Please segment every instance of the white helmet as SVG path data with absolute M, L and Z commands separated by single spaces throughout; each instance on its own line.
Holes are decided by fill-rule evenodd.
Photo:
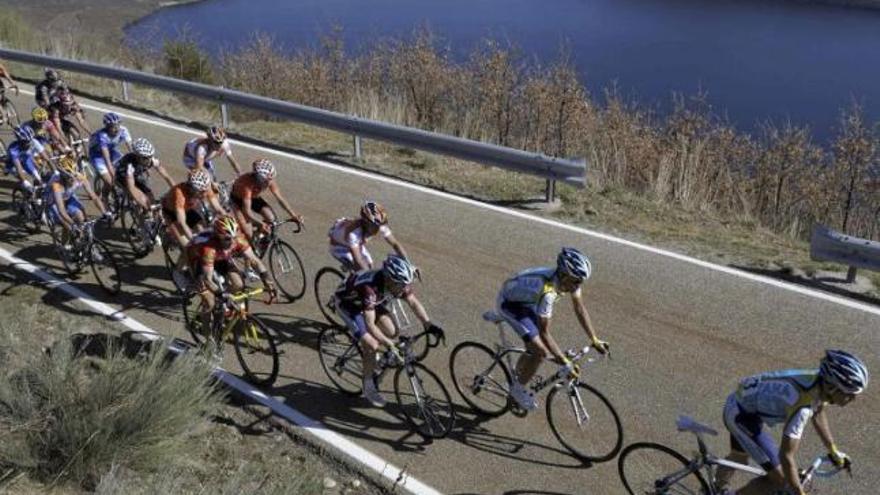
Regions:
M 394 282 L 404 285 L 408 285 L 414 282 L 415 272 L 413 267 L 407 259 L 396 255 L 390 255 L 383 261 L 383 272 Z
M 196 191 L 201 192 L 208 190 L 212 181 L 210 176 L 207 171 L 201 170 L 196 170 L 191 172 L 188 179 L 188 183 L 191 188 Z
M 153 157 L 155 152 L 153 145 L 150 141 L 145 138 L 140 138 L 135 140 L 132 146 L 135 153 L 139 156 L 145 158 Z
M 589 259 L 577 249 L 568 247 L 563 247 L 557 258 L 557 270 L 581 281 L 588 279 L 591 275 L 592 269 L 591 263 Z
M 825 356 L 821 362 L 819 372 L 821 377 L 828 383 L 832 385 L 844 393 L 854 395 L 862 393 L 867 386 L 869 379 L 869 375 L 865 365 L 859 358 L 847 352 L 840 350 L 827 350 Z
M 274 179 L 276 175 L 276 170 L 274 165 L 268 160 L 264 158 L 262 158 L 253 162 L 253 170 L 257 176 L 266 181 Z

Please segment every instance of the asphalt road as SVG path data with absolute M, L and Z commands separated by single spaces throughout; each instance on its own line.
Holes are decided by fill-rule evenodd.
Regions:
M 445 380 L 459 411 L 458 426 L 449 437 L 429 444 L 411 434 L 395 408 L 375 409 L 362 400 L 341 395 L 323 374 L 315 347 L 322 320 L 310 292 L 301 301 L 260 309 L 283 340 L 281 375 L 275 387 L 268 392 L 446 493 L 623 494 L 615 461 L 587 466 L 569 455 L 549 430 L 543 408 L 523 419 L 510 415 L 486 421 L 473 415 L 453 390 L 446 362 L 453 346 L 466 339 L 494 343 L 498 332 L 479 316 L 492 307 L 499 284 L 509 275 L 525 267 L 552 263 L 560 245 L 576 246 L 591 255 L 595 274 L 584 288 L 588 307 L 601 336 L 613 344 L 613 359 L 594 362 L 585 372 L 586 380 L 604 393 L 622 415 L 626 443 L 645 440 L 665 442 L 687 454 L 694 450 L 691 437 L 675 432 L 674 419 L 683 412 L 723 430 L 720 417 L 723 402 L 741 377 L 766 370 L 815 366 L 826 347 L 855 350 L 873 370 L 879 369 L 880 315 L 631 247 L 382 180 L 271 154 L 233 143 L 234 151 L 243 165 L 266 155 L 279 167 L 279 181 L 287 197 L 306 218 L 306 232 L 287 236 L 304 260 L 308 278 L 333 261 L 327 253 L 326 231 L 336 217 L 355 214 L 364 198 L 374 198 L 388 207 L 391 227 L 425 275 L 417 291 L 432 317 L 448 331 L 449 347 L 436 349 L 426 363 Z M 847 408 L 832 408 L 831 421 L 839 446 L 857 460 L 854 479 L 839 477 L 821 487 L 824 494 L 874 493 L 880 474 L 880 441 L 874 432 L 880 424 L 880 401 L 874 387 Z M 124 293 L 109 301 L 160 332 L 185 338 L 178 305 L 172 296 L 159 253 L 134 261 L 121 242 L 113 241 L 124 260 Z M 28 236 L 9 216 L 11 182 L 7 177 L 0 188 L 0 243 L 18 256 L 63 274 L 47 235 Z M 186 177 L 179 157 L 188 133 L 129 119 L 125 123 L 135 136 L 151 138 L 175 179 Z M 587 344 L 565 300 L 558 304 L 554 332 L 563 348 Z M 802 451 L 804 461 L 820 452 L 816 434 L 808 432 Z M 76 282 L 98 298 L 108 300 L 88 274 Z M 709 443 L 718 454 L 726 453 L 727 439 L 724 434 Z M 376 260 L 381 258 L 388 248 L 380 240 L 369 244 Z M 29 95 L 14 100 L 21 112 L 31 107 Z M 218 170 L 229 179 L 232 169 L 221 159 Z M 234 353 L 228 352 L 224 366 L 235 371 Z M 92 109 L 88 118 L 97 125 L 100 115 Z

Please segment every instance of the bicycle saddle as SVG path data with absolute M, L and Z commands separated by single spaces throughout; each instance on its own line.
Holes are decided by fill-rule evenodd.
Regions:
M 490 310 L 483 313 L 482 318 L 486 321 L 494 323 L 499 323 L 505 320 L 494 311 Z
M 692 418 L 684 415 L 680 415 L 676 423 L 678 431 L 684 431 L 691 432 L 695 434 L 708 434 L 716 437 L 719 433 L 714 429 L 698 422 Z

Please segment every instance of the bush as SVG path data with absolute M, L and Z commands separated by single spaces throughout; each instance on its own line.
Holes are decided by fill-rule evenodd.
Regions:
M 175 78 L 210 84 L 214 83 L 214 77 L 210 58 L 200 47 L 197 40 L 185 29 L 174 39 L 164 41 L 162 50 L 165 70 L 165 74 Z
M 138 359 L 128 359 L 119 349 L 111 349 L 106 359 L 87 358 L 73 354 L 70 343 L 54 348 L 52 353 L 26 357 L 20 367 L 11 370 L 4 360 L 0 366 L 0 459 L 0 470 L 25 471 L 38 480 L 51 483 L 67 479 L 93 489 L 101 477 L 115 465 L 138 471 L 154 471 L 169 465 L 184 462 L 193 448 L 187 435 L 221 404 L 222 397 L 212 384 L 208 365 L 195 359 L 183 357 L 170 361 L 164 349 L 155 350 Z

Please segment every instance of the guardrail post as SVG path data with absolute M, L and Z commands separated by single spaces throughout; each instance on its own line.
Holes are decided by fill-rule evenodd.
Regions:
M 848 269 L 846 278 L 846 282 L 849 283 L 854 283 L 856 279 L 857 269 L 856 267 L 852 266 L 851 265 Z
M 122 81 L 122 95 L 123 101 L 127 101 L 126 102 L 130 101 L 130 86 L 128 82 L 129 81 Z
M 221 102 L 220 106 L 221 118 L 221 124 L 223 127 L 228 129 L 229 125 L 229 115 L 227 103 Z
M 362 158 L 362 145 L 360 136 L 354 133 L 353 138 L 354 159 L 361 160 Z
M 545 201 L 549 204 L 554 203 L 556 198 L 556 181 L 553 179 L 547 179 L 545 189 Z

